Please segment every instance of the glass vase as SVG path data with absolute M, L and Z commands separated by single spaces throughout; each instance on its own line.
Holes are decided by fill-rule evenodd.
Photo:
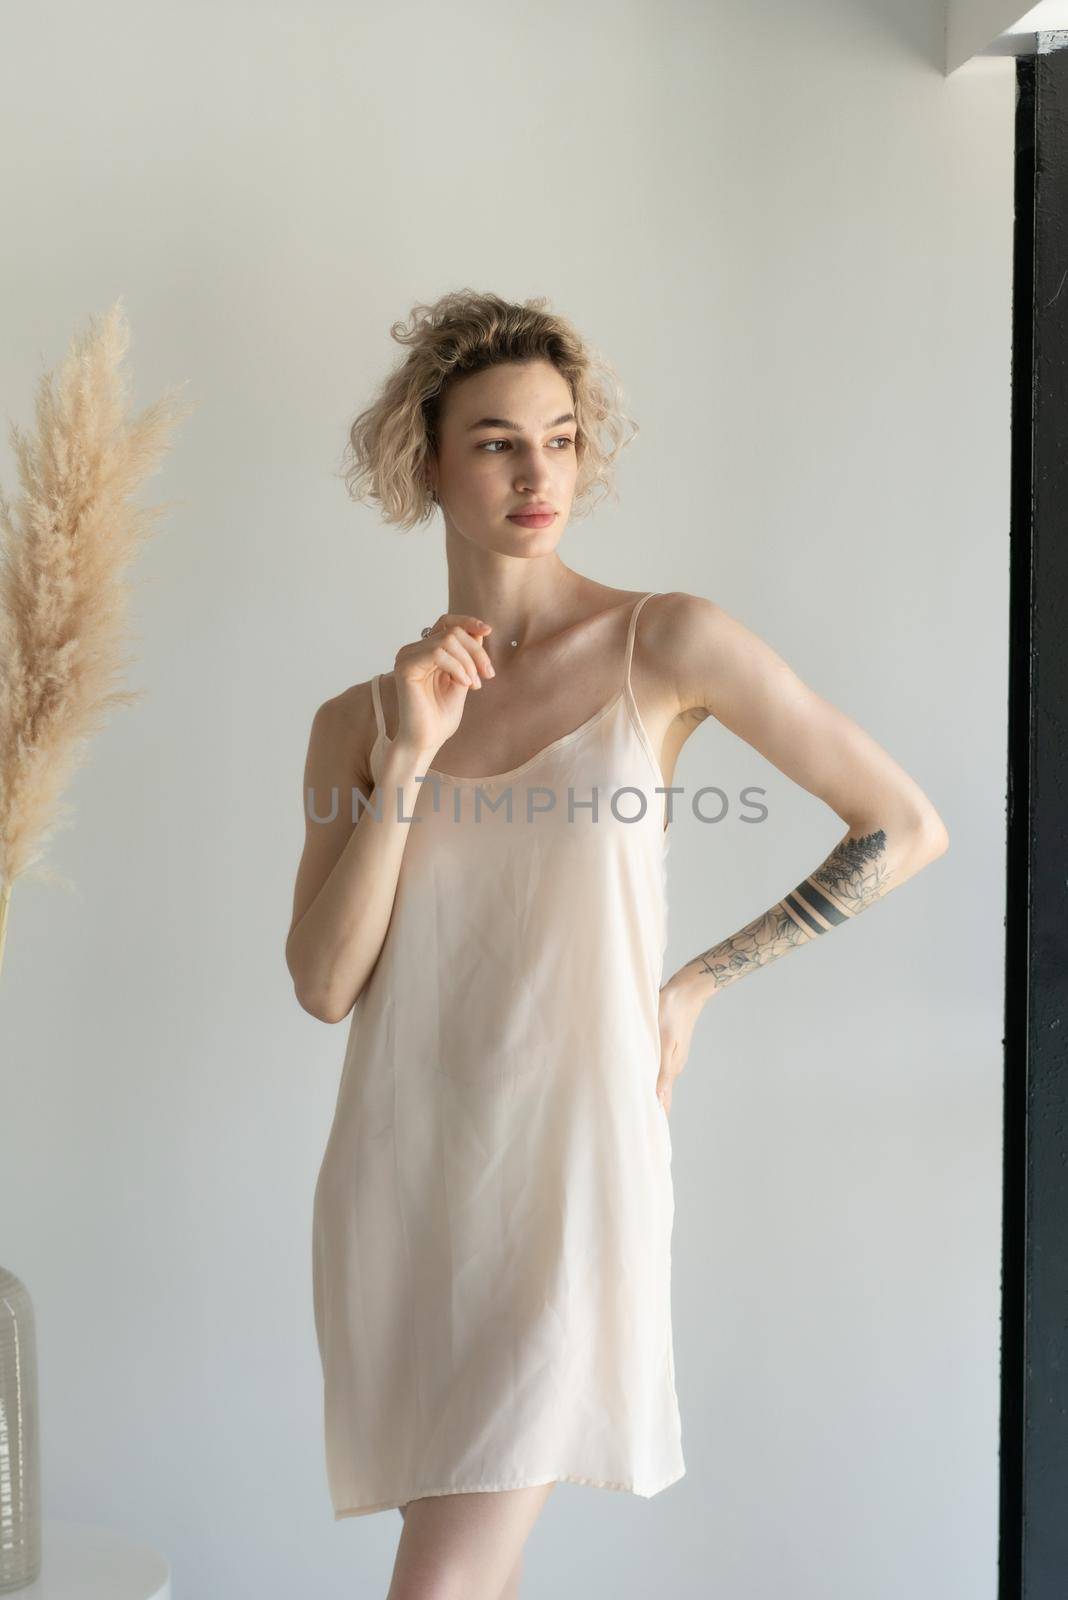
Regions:
M 41 1564 L 40 1479 L 36 1338 L 34 1311 L 27 1289 L 15 1275 L 0 1266 L 0 1595 L 29 1586 L 39 1575 Z

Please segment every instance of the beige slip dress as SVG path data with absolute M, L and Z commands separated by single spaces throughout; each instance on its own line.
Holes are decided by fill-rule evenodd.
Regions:
M 599 711 L 510 771 L 470 779 L 429 769 L 412 812 L 389 928 L 374 970 L 353 1011 L 335 1113 L 313 1199 L 314 1315 L 323 1372 L 327 1480 L 336 1519 L 396 1508 L 417 1497 L 571 1482 L 653 1496 L 685 1474 L 672 1347 L 670 1256 L 674 1208 L 669 1120 L 655 1094 L 660 1055 L 658 1005 L 667 930 L 664 778 L 631 690 L 630 669 L 641 597 L 631 610 L 619 688 Z M 377 784 L 387 739 L 378 677 L 371 681 L 378 731 L 370 760 Z M 398 795 L 376 788 L 370 804 L 396 808 Z

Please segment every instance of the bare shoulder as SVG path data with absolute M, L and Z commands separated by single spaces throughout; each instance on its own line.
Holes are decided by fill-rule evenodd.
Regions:
M 370 679 L 353 685 L 322 702 L 313 715 L 308 752 L 308 766 L 316 781 L 349 783 L 355 781 L 368 790 L 371 786 L 370 756 L 377 729 L 374 713 Z
M 717 665 L 737 641 L 737 624 L 719 604 L 703 596 L 682 591 L 657 592 L 643 608 L 635 646 L 634 666 L 648 686 L 647 692 L 669 722 L 673 717 L 694 726 L 714 712 L 709 700 L 709 686 Z
M 304 845 L 296 876 L 290 934 L 312 904 L 337 861 L 355 825 L 348 797 L 354 787 L 368 798 L 374 786 L 368 763 L 373 738 L 368 729 L 375 726 L 369 683 L 355 685 L 321 703 L 313 714 L 304 768 L 302 794 L 305 830 Z
M 662 681 L 664 694 L 673 696 L 679 716 L 697 723 L 712 715 L 729 723 L 739 695 L 762 684 L 766 691 L 776 686 L 788 693 L 797 680 L 789 667 L 765 640 L 717 602 L 698 594 L 676 591 L 665 593 L 647 608 L 651 612 L 642 642 L 648 669 Z

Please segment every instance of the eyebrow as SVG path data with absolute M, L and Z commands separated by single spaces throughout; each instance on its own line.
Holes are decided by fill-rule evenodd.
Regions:
M 523 431 L 521 425 L 510 420 L 496 417 L 484 417 L 468 425 L 468 432 L 481 428 L 497 427 L 517 432 Z M 565 423 L 578 420 L 572 411 L 558 416 L 546 425 L 547 430 Z

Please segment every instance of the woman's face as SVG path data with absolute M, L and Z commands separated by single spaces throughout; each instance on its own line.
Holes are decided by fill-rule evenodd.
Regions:
M 578 470 L 573 399 L 567 382 L 552 364 L 541 359 L 519 364 L 503 364 L 458 380 L 447 393 L 439 426 L 438 455 L 430 464 L 431 484 L 436 488 L 448 528 L 479 546 L 506 554 L 541 555 L 555 547 L 569 518 Z M 541 525 L 513 520 L 515 513 L 545 502 L 555 514 Z

